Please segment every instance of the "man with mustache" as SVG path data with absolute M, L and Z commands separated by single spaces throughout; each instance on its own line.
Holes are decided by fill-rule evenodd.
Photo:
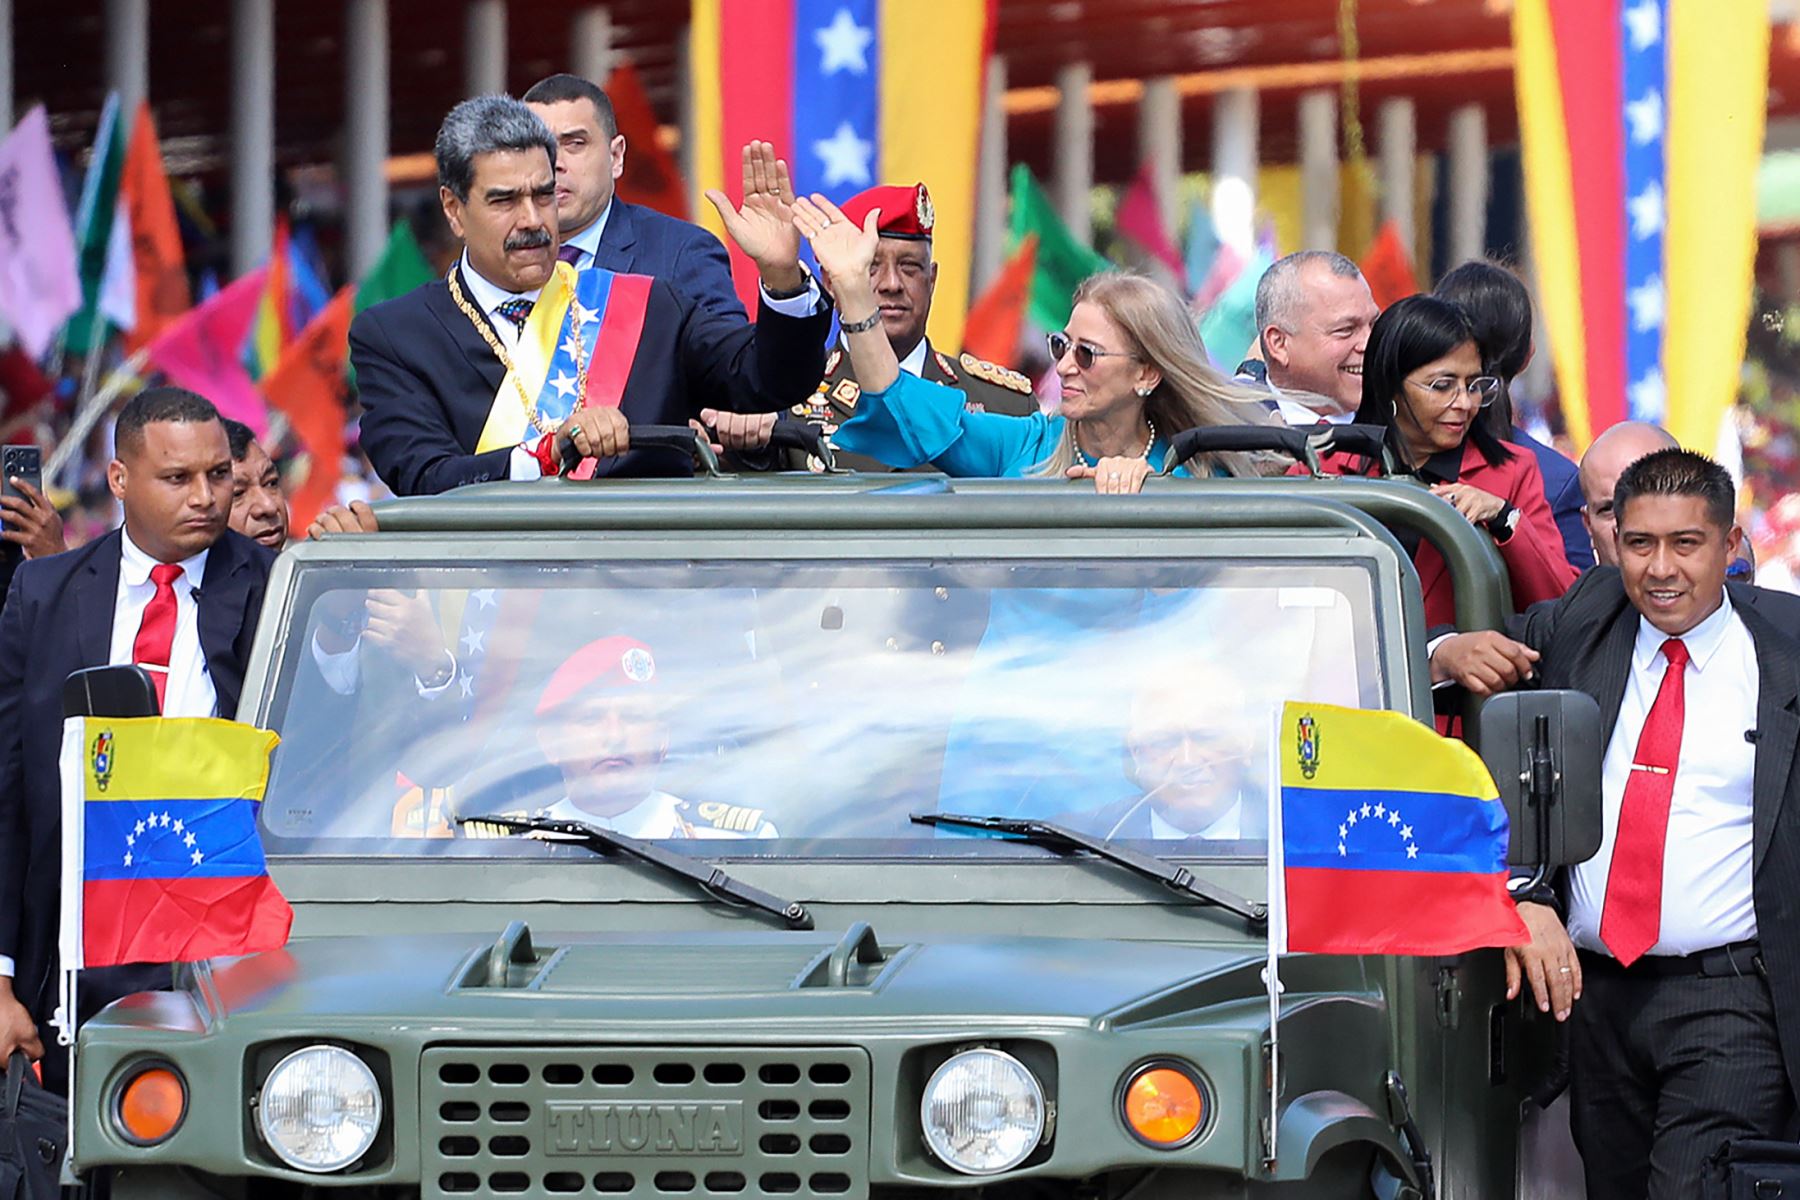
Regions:
M 771 413 L 810 395 L 822 373 L 829 311 L 799 260 L 788 171 L 765 142 L 744 149 L 744 204 L 734 208 L 721 192 L 709 194 L 733 239 L 757 262 L 763 287 L 758 323 L 705 310 L 663 281 L 559 264 L 555 169 L 558 142 L 536 114 L 509 96 L 484 96 L 462 102 L 444 119 L 436 143 L 441 205 L 452 230 L 464 243 L 464 254 L 447 276 L 357 315 L 350 332 L 351 355 L 362 405 L 362 444 L 382 480 L 400 495 L 432 494 L 491 479 L 533 480 L 556 472 L 563 438 L 583 458 L 583 475 L 683 475 L 691 472 L 690 456 L 679 451 L 630 447 L 629 424 L 683 425 L 703 409 Z M 548 289 L 568 306 L 553 321 L 532 323 L 533 308 Z M 560 334 L 578 325 L 587 332 L 571 340 Z
M 280 472 L 249 426 L 233 419 L 221 418 L 229 443 L 232 460 L 233 489 L 228 527 L 274 552 L 282 551 L 288 541 L 289 505 L 281 484 Z

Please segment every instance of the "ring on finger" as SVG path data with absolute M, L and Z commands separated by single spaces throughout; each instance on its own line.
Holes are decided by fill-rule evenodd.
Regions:
M 1558 968 L 1559 973 L 1567 974 L 1572 972 L 1572 967 L 1565 965 Z

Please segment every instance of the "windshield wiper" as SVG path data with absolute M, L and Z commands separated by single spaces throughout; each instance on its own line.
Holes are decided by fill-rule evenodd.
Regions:
M 456 817 L 458 823 L 481 822 L 520 832 L 545 832 L 559 834 L 598 853 L 618 853 L 653 865 L 666 873 L 685 878 L 705 892 L 727 903 L 752 908 L 778 918 L 791 929 L 810 930 L 815 926 L 811 915 L 802 903 L 785 900 L 732 877 L 713 864 L 671 852 L 653 843 L 577 821 L 553 818 L 483 815 Z
M 1042 820 L 943 813 L 913 813 L 910 818 L 914 823 L 982 829 L 1011 835 L 1026 842 L 1063 853 L 1082 850 L 1127 869 L 1140 876 L 1161 883 L 1176 892 L 1242 916 L 1255 928 L 1267 925 L 1268 906 L 1201 882 L 1189 869 L 1164 859 L 1113 845 L 1105 839 Z

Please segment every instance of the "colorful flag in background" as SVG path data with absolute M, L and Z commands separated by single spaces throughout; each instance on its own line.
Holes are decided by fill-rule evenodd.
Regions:
M 1191 205 L 1184 260 L 1184 279 L 1188 296 L 1192 298 L 1199 295 L 1207 281 L 1221 248 L 1209 205 L 1202 200 L 1197 200 Z
M 1506 889 L 1508 822 L 1491 777 L 1473 749 L 1401 714 L 1290 701 L 1284 707 L 1278 732 L 1279 787 L 1271 789 L 1270 896 L 1275 897 L 1270 930 L 1272 948 L 1311 953 L 1449 955 L 1481 947 L 1523 944 L 1529 936 Z
M 129 213 L 137 288 L 136 321 L 125 342 L 133 352 L 147 345 L 191 307 L 184 255 L 171 192 L 149 106 L 140 102 L 126 152 L 120 186 Z
M 22 344 L 34 358 L 44 355 L 67 318 L 81 306 L 82 294 L 75 243 L 52 150 L 46 110 L 35 105 L 0 143 L 0 314 L 14 327 Z
M 874 184 L 926 183 L 935 205 L 934 257 L 939 265 L 939 280 L 931 315 L 930 337 L 940 345 L 957 346 L 962 340 L 973 232 L 975 181 L 984 64 L 991 40 L 996 0 L 935 4 L 909 0 L 693 0 L 690 31 L 698 184 L 741 201 L 740 149 L 752 139 L 770 140 L 789 163 L 797 192 L 820 192 L 839 201 Z M 740 254 L 733 253 L 734 277 L 750 312 L 756 312 L 754 267 Z M 700 220 L 723 237 L 723 229 L 709 203 L 701 203 Z
M 1660 421 L 1684 444 L 1711 451 L 1725 411 L 1735 400 L 1749 311 L 1756 240 L 1755 191 L 1766 118 L 1770 21 L 1766 6 L 1699 0 L 1519 0 L 1513 11 L 1516 79 L 1527 197 L 1537 272 L 1567 426 L 1581 448 L 1606 427 L 1626 418 Z
M 963 348 L 967 353 L 992 362 L 1011 365 L 1017 360 L 1028 296 L 1035 269 L 1037 244 L 1035 235 L 1027 234 L 1005 263 L 1001 271 L 971 307 L 965 325 Z
M 1200 320 L 1200 333 L 1213 364 L 1228 374 L 1234 371 L 1258 335 L 1254 312 L 1255 293 L 1258 282 L 1273 261 L 1265 250 L 1257 250 L 1247 263 L 1238 258 L 1235 250 L 1228 246 L 1221 249 L 1214 268 L 1215 277 L 1224 278 L 1229 271 L 1230 281 L 1205 310 Z
M 629 203 L 643 205 L 684 221 L 689 218 L 687 186 L 674 156 L 658 141 L 659 121 L 635 68 L 628 62 L 622 62 L 613 71 L 604 89 L 614 108 L 618 131 L 626 140 L 625 166 L 616 186 L 618 196 Z
M 60 943 L 65 970 L 127 963 L 191 961 L 277 949 L 286 943 L 293 912 L 269 876 L 256 824 L 277 735 L 251 726 L 217 719 L 77 718 L 65 722 L 62 750 L 64 869 Z
M 1370 247 L 1358 265 L 1368 283 L 1377 305 L 1383 310 L 1400 299 L 1417 293 L 1419 289 L 1410 259 L 1396 224 L 1390 220 L 1382 225 Z
M 408 222 L 401 220 L 396 222 L 376 263 L 357 285 L 355 310 L 358 314 L 372 305 L 400 296 L 432 280 L 435 274 L 424 255 Z
M 128 213 L 120 195 L 120 182 L 127 144 L 117 94 L 109 92 L 103 104 L 91 159 L 78 202 L 75 223 L 84 305 L 70 320 L 64 339 L 67 350 L 82 355 L 111 335 L 105 324 L 128 330 L 135 324 L 136 300 Z
M 1157 197 L 1151 163 L 1144 162 L 1121 198 L 1116 215 L 1117 230 L 1148 258 L 1166 267 L 1172 280 L 1178 283 L 1184 276 L 1184 262 L 1163 219 L 1162 209 Z
M 202 305 L 192 309 L 167 326 L 147 348 L 149 366 L 162 371 L 172 382 L 211 399 L 222 415 L 248 424 L 260 438 L 267 432 L 267 409 L 244 365 L 244 346 L 267 284 L 269 268 L 266 264 L 230 283 Z
M 262 381 L 263 393 L 271 407 L 284 414 L 302 452 L 310 459 L 305 479 L 289 496 L 291 529 L 296 537 L 302 536 L 312 521 L 335 498 L 345 446 L 345 369 L 348 349 L 347 338 L 355 297 L 354 288 L 344 287 L 286 347 L 273 369 Z
M 1074 289 L 1088 276 L 1112 268 L 1107 259 L 1076 239 L 1057 214 L 1054 205 L 1022 162 L 1013 166 L 1011 177 L 1009 245 L 1016 246 L 1029 236 L 1035 237 L 1037 245 L 1035 269 L 1030 288 L 1026 315 L 1034 326 L 1051 331 L 1062 329 L 1068 318 Z
M 285 348 L 292 340 L 294 331 L 291 277 L 289 221 L 284 213 L 276 218 L 272 251 L 268 261 L 266 285 L 257 309 L 245 355 L 246 368 L 252 381 L 260 381 L 274 369 Z

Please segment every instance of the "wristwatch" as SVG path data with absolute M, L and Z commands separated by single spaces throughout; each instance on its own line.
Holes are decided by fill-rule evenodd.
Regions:
M 1506 543 L 1516 530 L 1521 520 L 1521 510 L 1509 502 L 1503 501 L 1503 506 L 1499 513 L 1482 524 L 1496 543 Z

